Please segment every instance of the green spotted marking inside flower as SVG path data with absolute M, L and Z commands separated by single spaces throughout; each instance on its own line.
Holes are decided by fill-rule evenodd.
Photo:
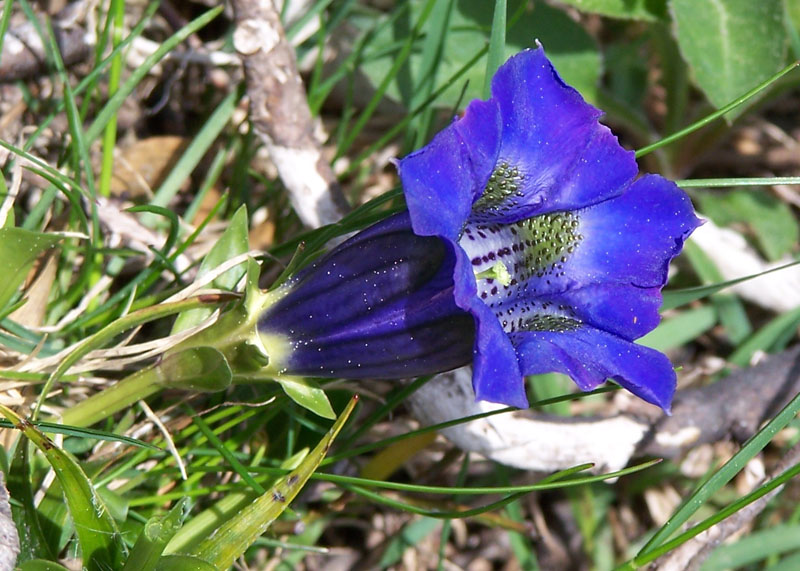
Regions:
M 541 331 L 561 333 L 574 331 L 580 328 L 582 324 L 579 320 L 561 315 L 545 314 L 537 314 L 523 320 L 521 328 L 526 331 Z
M 516 269 L 521 275 L 517 279 L 527 279 L 534 276 L 542 278 L 549 274 L 564 276 L 564 265 L 583 239 L 583 235 L 579 233 L 579 216 L 573 212 L 557 212 L 542 215 L 518 222 L 511 226 L 510 232 L 518 237 L 518 242 L 521 253 L 520 266 Z
M 515 198 L 524 196 L 520 189 L 524 176 L 517 167 L 501 161 L 494 169 L 479 200 L 473 206 L 473 212 L 478 213 L 497 214 L 507 210 L 516 205 Z

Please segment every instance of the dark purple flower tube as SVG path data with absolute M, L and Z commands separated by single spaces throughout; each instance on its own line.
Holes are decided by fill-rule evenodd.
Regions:
M 306 268 L 275 292 L 280 297 L 263 312 L 258 322 L 258 330 L 271 361 L 269 366 L 276 374 L 323 377 L 378 378 L 400 378 L 442 372 L 471 362 L 474 339 L 474 321 L 471 315 L 456 305 L 453 293 L 456 255 L 451 244 L 436 237 L 419 236 L 413 232 L 408 213 L 400 213 L 380 222 L 352 237 Z

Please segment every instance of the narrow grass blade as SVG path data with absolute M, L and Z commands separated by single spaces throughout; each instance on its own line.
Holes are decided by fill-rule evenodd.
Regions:
M 692 515 L 708 501 L 710 497 L 726 484 L 738 473 L 743 469 L 747 462 L 751 459 L 767 445 L 778 432 L 791 422 L 800 409 L 800 394 L 799 394 L 758 432 L 744 444 L 738 452 L 691 495 L 675 512 L 666 524 L 662 526 L 640 551 L 632 562 L 633 568 L 638 567 L 644 559 L 649 558 L 670 536 L 684 525 Z
M 358 399 L 354 397 L 328 432 L 300 465 L 297 469 L 278 481 L 275 485 L 225 524 L 211 537 L 203 541 L 190 554 L 211 563 L 219 569 L 227 569 L 272 523 L 288 506 L 317 468 L 352 411 Z
M 157 63 L 168 53 L 183 42 L 190 36 L 205 26 L 219 15 L 225 8 L 221 5 L 206 12 L 182 28 L 165 41 L 135 69 L 114 95 L 108 101 L 86 132 L 85 140 L 88 144 L 95 140 L 104 130 L 108 123 L 115 115 L 126 99 L 152 68 Z
M 663 292 L 663 301 L 661 310 L 672 309 L 709 296 L 724 289 L 749 280 L 765 275 L 798 265 L 800 261 L 795 261 L 766 271 L 714 284 L 668 291 Z
M 239 90 L 234 90 L 223 99 L 205 123 L 199 132 L 192 137 L 192 141 L 155 193 L 150 204 L 166 207 L 177 193 L 181 186 L 190 176 L 229 121 L 242 94 Z M 146 215 L 142 217 L 143 223 L 153 223 L 154 217 Z
M 485 79 L 483 89 L 483 98 L 488 100 L 491 96 L 491 82 L 494 75 L 497 70 L 503 62 L 505 55 L 506 32 L 507 16 L 507 4 L 506 0 L 495 0 L 495 4 L 490 37 Z
M 74 427 L 48 422 L 41 421 L 31 422 L 36 428 L 45 433 L 59 434 L 81 438 L 91 439 L 114 442 L 125 444 L 157 451 L 162 451 L 159 447 L 135 438 L 95 429 Z M 15 428 L 14 424 L 8 420 L 0 419 L 0 428 Z
M 89 479 L 76 461 L 31 424 L 0 404 L 0 413 L 17 426 L 34 445 L 42 452 L 53 469 L 62 487 L 64 498 L 74 525 L 83 558 L 83 568 L 91 570 L 119 569 L 124 559 L 125 548 L 115 522 Z
M 721 118 L 727 113 L 737 108 L 764 90 L 800 65 L 800 62 L 794 62 L 786 67 L 782 70 L 732 102 L 713 113 L 685 128 L 652 144 L 642 148 L 636 151 L 636 158 L 639 158 L 657 149 L 672 143 L 703 127 L 717 119 Z

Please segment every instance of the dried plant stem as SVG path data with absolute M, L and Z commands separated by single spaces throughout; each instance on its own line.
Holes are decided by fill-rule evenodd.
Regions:
M 314 125 L 303 84 L 297 69 L 294 50 L 287 40 L 272 0 L 232 0 L 236 17 L 236 30 L 234 34 L 234 45 L 243 62 L 250 105 L 250 118 L 254 130 L 264 143 L 286 189 L 296 212 L 304 224 L 312 228 L 338 221 L 349 208 L 330 166 L 323 157 L 321 146 L 313 136 Z

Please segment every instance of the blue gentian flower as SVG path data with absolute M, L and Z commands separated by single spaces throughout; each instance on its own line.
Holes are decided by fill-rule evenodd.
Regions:
M 668 410 L 677 380 L 666 356 L 633 342 L 658 325 L 661 294 L 670 260 L 679 253 L 686 238 L 699 224 L 688 198 L 674 183 L 653 175 L 639 177 L 633 153 L 622 148 L 608 129 L 597 122 L 600 113 L 560 79 L 541 48 L 513 56 L 494 76 L 490 100 L 471 102 L 463 116 L 444 129 L 427 146 L 397 162 L 409 209 L 373 226 L 345 241 L 275 291 L 258 321 L 258 330 L 273 374 L 360 378 L 395 378 L 436 373 L 474 362 L 473 385 L 477 399 L 528 407 L 523 376 L 557 371 L 568 375 L 585 391 L 611 378 L 645 400 Z
M 577 91 L 564 83 L 540 48 L 519 53 L 500 67 L 493 79 L 491 99 L 471 102 L 463 116 L 439 133 L 427 146 L 399 161 L 398 166 L 414 231 L 420 236 L 439 236 L 456 251 L 454 295 L 457 306 L 473 315 L 476 327 L 473 384 L 477 399 L 527 407 L 523 376 L 557 371 L 569 375 L 582 390 L 590 390 L 610 378 L 643 399 L 668 410 L 677 380 L 673 368 L 665 355 L 632 342 L 656 327 L 669 261 L 679 253 L 687 236 L 699 225 L 688 196 L 673 183 L 655 174 L 639 177 L 633 152 L 624 150 L 609 129 L 597 122 L 601 112 L 585 102 Z

